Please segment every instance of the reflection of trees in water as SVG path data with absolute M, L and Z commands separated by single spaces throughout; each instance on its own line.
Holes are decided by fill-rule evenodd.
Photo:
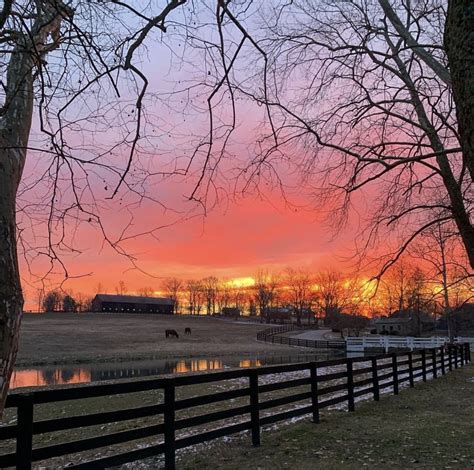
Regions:
M 151 376 L 167 374 L 192 372 L 222 369 L 224 366 L 222 360 L 214 359 L 190 359 L 188 360 L 174 360 L 164 361 L 160 366 L 152 367 L 132 367 L 119 369 L 101 370 L 91 370 L 91 380 L 95 381 L 126 378 Z
M 62 382 L 67 383 L 71 381 L 77 373 L 78 374 L 80 375 L 80 370 L 65 369 L 61 369 L 61 378 Z
M 52 369 L 46 369 L 41 371 L 41 376 L 45 384 L 50 385 L 57 383 L 56 374 L 57 371 Z
M 245 368 L 268 365 L 272 365 L 296 362 L 320 361 L 342 356 L 338 353 L 328 351 L 310 354 L 294 355 L 253 357 L 241 359 L 236 358 L 224 363 L 222 359 L 190 359 L 162 361 L 159 365 L 148 367 L 124 367 L 115 369 L 73 368 L 40 369 L 16 372 L 23 376 L 18 378 L 19 386 L 31 386 L 103 381 L 108 380 L 153 376 L 168 374 L 178 374 L 192 372 L 201 372 L 222 369 L 227 366 Z M 18 379 L 14 374 L 13 383 Z
M 78 383 L 84 381 L 89 381 L 90 378 L 88 373 L 79 368 L 78 369 L 62 368 L 55 369 L 48 369 L 40 370 L 39 372 L 41 379 L 39 382 L 31 385 L 41 385 L 43 384 L 48 385 L 61 384 L 74 383 Z

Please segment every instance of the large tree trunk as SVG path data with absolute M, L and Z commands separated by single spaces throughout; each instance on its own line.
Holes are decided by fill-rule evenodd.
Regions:
M 474 54 L 474 2 L 470 0 L 449 0 L 444 39 L 449 62 L 454 100 L 456 104 L 458 127 L 464 162 L 471 178 L 471 185 L 474 184 Z M 465 244 L 471 266 L 474 270 L 474 229 L 470 220 L 471 230 L 463 240 Z
M 0 201 L 0 342 L 1 354 L 0 381 L 0 410 L 3 410 L 9 386 L 9 382 L 15 361 L 18 347 L 18 341 L 23 302 L 18 265 L 16 245 L 15 200 L 20 168 L 17 163 L 17 157 L 14 150 L 5 150 L 5 140 L 0 143 L 2 150 L 0 160 L 0 190 L 1 194 Z
M 16 227 L 16 196 L 26 157 L 26 153 L 31 125 L 33 105 L 33 80 L 32 73 L 33 63 L 32 54 L 24 51 L 24 44 L 12 53 L 7 74 L 7 90 L 3 115 L 0 121 L 0 358 L 1 362 L 0 371 L 0 417 L 2 413 L 9 388 L 9 383 L 17 353 L 19 333 L 23 304 L 23 298 L 20 279 L 17 252 Z
M 73 16 L 73 11 L 60 0 L 46 0 L 37 3 L 36 17 L 28 34 L 16 30 L 16 45 L 9 57 L 5 98 L 1 111 L 0 128 L 0 342 L 1 358 L 0 377 L 0 416 L 2 414 L 16 357 L 23 304 L 23 299 L 20 280 L 17 253 L 16 230 L 16 197 L 25 162 L 30 133 L 33 109 L 33 69 L 48 52 L 59 46 L 59 32 L 62 18 Z M 53 42 L 49 42 L 50 35 Z
M 470 0 L 449 0 L 444 40 L 449 62 L 454 99 L 456 106 L 459 134 L 463 155 L 463 159 L 468 169 L 472 181 L 474 184 L 474 2 Z

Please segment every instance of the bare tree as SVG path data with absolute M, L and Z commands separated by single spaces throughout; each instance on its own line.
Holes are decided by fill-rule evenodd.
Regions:
M 153 297 L 154 295 L 155 290 L 151 287 L 149 286 L 145 286 L 143 287 L 142 287 L 137 290 L 137 294 L 141 296 L 148 297 Z
M 270 274 L 266 271 L 258 271 L 255 277 L 255 283 L 254 288 L 255 292 L 254 297 L 259 310 L 259 313 L 262 321 L 266 321 L 268 323 L 270 320 L 268 313 L 270 308 L 274 307 L 277 301 L 278 295 L 279 280 L 280 278 L 278 275 Z
M 95 286 L 95 288 L 93 292 L 96 294 L 107 294 L 108 291 L 106 287 L 100 282 Z
M 219 280 L 214 276 L 203 278 L 201 282 L 205 299 L 206 307 L 206 313 L 209 315 L 216 313 L 216 306 L 218 295 L 219 284 Z
M 63 312 L 76 312 L 78 309 L 78 304 L 74 297 L 70 294 L 65 294 L 62 300 L 62 308 Z
M 176 315 L 179 311 L 180 305 L 180 296 L 181 290 L 183 286 L 183 282 L 180 279 L 172 277 L 167 279 L 163 283 L 163 289 L 166 296 L 173 300 L 174 304 L 174 312 Z
M 436 224 L 452 220 L 472 266 L 474 268 L 473 183 L 469 149 L 458 136 L 450 73 L 443 45 L 443 36 L 446 14 L 444 2 L 391 2 L 383 0 L 332 2 L 295 0 L 291 2 L 275 2 L 261 10 L 262 32 L 255 37 L 260 47 L 253 58 L 258 77 L 267 77 L 266 83 L 257 89 L 254 85 L 258 78 L 234 85 L 242 95 L 267 107 L 269 124 L 261 137 L 256 155 L 242 175 L 247 186 L 267 175 L 271 177 L 277 170 L 275 162 L 282 157 L 300 171 L 309 193 L 317 196 L 326 209 L 333 204 L 332 223 L 336 230 L 347 218 L 354 192 L 366 189 L 371 196 L 370 217 L 361 248 L 363 254 L 391 230 L 396 246 L 389 249 L 379 271 L 383 274 L 423 231 Z M 466 2 L 454 1 L 451 12 L 455 18 L 462 14 L 465 22 L 470 18 Z M 455 36 L 463 43 L 458 54 L 466 59 L 469 34 Z M 465 94 L 469 94 L 470 75 L 457 72 Z M 467 115 L 463 115 L 463 126 L 468 130 Z M 459 70 L 467 72 L 465 62 Z
M 454 327 L 452 319 L 452 311 L 464 301 L 469 298 L 469 289 L 464 286 L 469 283 L 472 276 L 469 271 L 467 261 L 463 255 L 462 249 L 459 245 L 459 240 L 452 226 L 448 224 L 437 224 L 422 234 L 410 251 L 412 257 L 419 260 L 427 267 L 429 281 L 431 285 L 430 294 L 433 299 L 441 305 L 441 310 L 446 316 L 450 340 L 454 341 Z
M 57 290 L 49 291 L 44 297 L 43 302 L 43 310 L 46 312 L 56 312 L 62 310 L 63 297 L 62 293 Z
M 189 312 L 191 315 L 200 314 L 202 308 L 204 296 L 203 287 L 200 281 L 193 280 L 189 280 L 186 284 L 186 288 L 188 296 L 188 302 Z
M 381 290 L 384 295 L 389 315 L 390 314 L 397 310 L 402 311 L 408 308 L 409 300 L 409 288 L 410 280 L 413 275 L 414 269 L 413 265 L 404 260 L 400 260 L 386 275 Z
M 43 311 L 43 302 L 45 294 L 44 287 L 42 287 L 37 289 L 37 311 L 38 313 L 42 311 Z
M 167 31 L 164 22 L 173 11 L 184 4 L 186 0 L 171 0 L 162 8 L 156 7 L 141 12 L 123 2 L 41 0 L 6 0 L 0 8 L 0 41 L 2 45 L 0 67 L 3 101 L 0 107 L 0 145 L 2 156 L 0 171 L 0 316 L 1 327 L 0 410 L 2 412 L 16 355 L 23 302 L 18 265 L 17 238 L 25 233 L 21 228 L 17 233 L 17 222 L 36 228 L 39 218 L 46 223 L 46 232 L 41 235 L 45 242 L 38 247 L 31 247 L 28 240 L 22 240 L 23 255 L 27 264 L 39 253 L 50 261 L 49 274 L 59 262 L 68 278 L 68 271 L 60 258 L 60 250 L 75 251 L 65 231 L 69 219 L 76 220 L 75 227 L 82 223 L 95 224 L 115 251 L 123 251 L 119 244 L 107 237 L 98 215 L 99 208 L 94 201 L 94 181 L 105 181 L 99 176 L 102 170 L 113 176 L 112 191 L 114 196 L 123 185 L 133 192 L 126 180 L 143 124 L 143 100 L 148 82 L 145 75 L 134 63 L 134 56 L 152 30 Z M 98 146 L 91 151 L 74 145 L 71 136 L 77 127 L 90 136 L 98 121 L 104 123 L 114 111 L 120 116 L 120 107 L 96 102 L 97 107 L 86 117 L 77 109 L 92 110 L 92 100 L 108 95 L 109 90 L 120 96 L 119 83 L 126 81 L 137 92 L 132 112 L 135 125 L 120 135 L 128 151 L 128 162 L 107 160 L 118 143 L 110 143 L 109 152 Z M 34 164 L 34 180 L 23 178 L 23 187 L 19 189 L 27 159 L 27 153 L 52 157 L 48 165 Z M 43 195 L 45 204 L 25 202 L 25 192 L 32 188 Z M 63 197 L 62 183 L 72 197 Z M 29 140 L 33 122 L 36 138 Z M 128 15 L 128 21 L 123 21 L 123 14 Z M 122 121 L 119 126 L 128 126 Z
M 430 296 L 428 292 L 427 279 L 423 270 L 419 267 L 415 267 L 408 280 L 407 291 L 407 306 L 408 310 L 416 322 L 417 336 L 421 335 L 422 331 L 422 316 L 427 313 L 427 308 L 429 304 Z
M 313 286 L 313 282 L 309 272 L 303 269 L 299 269 L 287 268 L 285 273 L 284 284 L 288 291 L 288 299 L 291 306 L 296 314 L 297 324 L 301 326 L 301 319 L 304 312 L 309 311 L 314 297 Z
M 316 274 L 315 278 L 316 292 L 316 302 L 319 309 L 323 316 L 325 324 L 329 324 L 332 317 L 336 316 L 343 313 L 357 313 L 357 306 L 355 301 L 358 297 L 356 287 L 357 283 L 344 278 L 341 273 L 334 271 L 324 271 Z
M 90 312 L 92 309 L 92 303 L 93 297 L 84 294 L 80 292 L 79 292 L 75 295 L 75 299 L 77 303 L 77 310 L 80 312 Z
M 128 290 L 123 280 L 120 280 L 118 284 L 115 288 L 115 291 L 117 295 L 126 295 L 128 292 Z
M 218 286 L 217 297 L 217 307 L 220 313 L 224 308 L 228 308 L 231 303 L 232 299 L 232 287 L 228 280 L 222 280 Z

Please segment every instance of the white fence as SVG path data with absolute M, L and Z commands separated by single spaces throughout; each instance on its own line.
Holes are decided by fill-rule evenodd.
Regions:
M 386 352 L 391 348 L 404 348 L 412 350 L 417 349 L 433 348 L 442 346 L 450 340 L 446 337 L 433 337 L 423 338 L 407 337 L 385 336 L 372 336 L 368 337 L 346 337 L 346 351 L 362 352 L 366 349 L 375 348 L 383 348 Z M 455 342 L 470 343 L 471 349 L 474 349 L 474 338 L 462 337 L 455 338 Z
M 469 343 L 470 345 L 470 349 L 474 351 L 474 337 L 456 337 L 455 340 L 455 342 L 464 343 Z

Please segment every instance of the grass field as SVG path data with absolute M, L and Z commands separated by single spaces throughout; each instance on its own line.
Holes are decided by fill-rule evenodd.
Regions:
M 262 444 L 260 448 L 251 448 L 248 436 L 217 443 L 193 455 L 185 455 L 179 464 L 179 469 L 194 470 L 211 467 L 228 470 L 237 469 L 290 469 L 306 470 L 318 468 L 329 470 L 343 469 L 354 470 L 364 468 L 375 469 L 474 469 L 474 447 L 471 442 L 474 435 L 474 364 L 470 365 L 424 384 L 419 383 L 414 389 L 405 389 L 397 396 L 383 396 L 380 402 L 364 402 L 357 404 L 355 413 L 340 411 L 325 412 L 319 425 L 306 421 L 262 434 Z
M 67 364 L 92 362 L 195 357 L 207 357 L 239 354 L 243 356 L 270 353 L 286 353 L 295 350 L 285 346 L 271 345 L 255 341 L 257 332 L 268 327 L 267 325 L 207 317 L 89 313 L 82 314 L 55 313 L 57 314 L 26 314 L 23 318 L 17 366 L 26 366 L 52 364 Z M 176 329 L 180 335 L 179 339 L 165 339 L 165 329 Z M 191 327 L 192 336 L 184 336 L 184 327 Z

